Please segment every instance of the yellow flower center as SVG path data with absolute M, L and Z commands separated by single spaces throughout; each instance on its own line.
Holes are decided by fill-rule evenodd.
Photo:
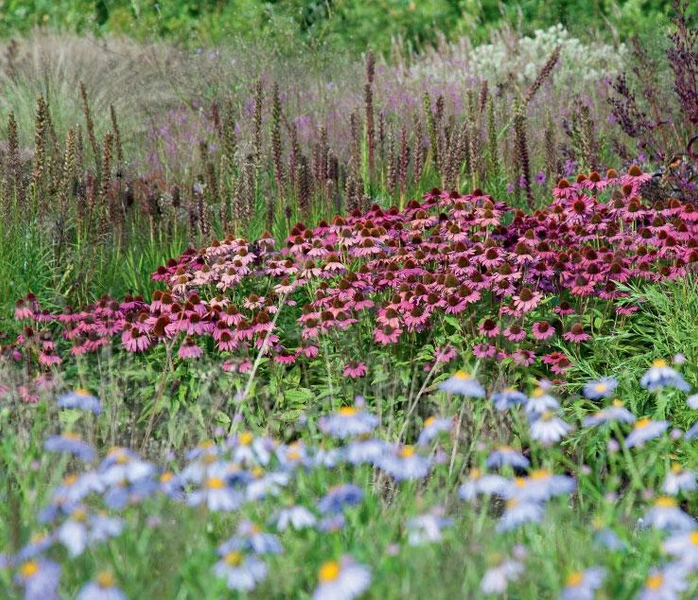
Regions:
M 405 446 L 400 450 L 399 455 L 402 458 L 408 458 L 412 457 L 415 453 L 414 447 L 410 446 Z
M 91 396 L 91 395 L 90 391 L 84 388 L 77 388 L 75 391 L 76 396 L 77 395 L 84 396 Z
M 569 575 L 566 581 L 567 586 L 572 587 L 578 587 L 582 583 L 583 579 L 583 572 L 578 571 Z
M 673 497 L 665 496 L 661 496 L 655 501 L 655 506 L 661 508 L 672 508 L 676 507 L 676 502 Z
M 73 432 L 63 432 L 63 437 L 68 439 L 77 441 L 81 441 L 82 439 L 79 435 Z
M 237 567 L 241 565 L 243 557 L 241 551 L 232 551 L 225 555 L 224 560 L 226 564 L 233 567 Z
M 644 417 L 646 418 L 639 419 L 636 423 L 634 427 L 634 429 L 642 429 L 646 427 L 650 424 L 651 420 L 650 418 Z
M 646 580 L 646 586 L 648 590 L 655 591 L 661 588 L 663 584 L 664 580 L 662 574 L 658 573 L 651 576 Z
M 624 406 L 624 404 L 622 400 L 618 399 L 614 399 L 612 403 L 613 406 L 619 408 Z
M 209 489 L 222 489 L 225 487 L 225 483 L 222 479 L 218 478 L 209 478 L 206 483 L 206 487 Z
M 606 391 L 608 387 L 605 383 L 598 382 L 594 387 L 594 391 L 598 393 L 602 393 Z
M 96 580 L 100 588 L 110 588 L 114 587 L 115 583 L 115 579 L 112 573 L 108 571 L 102 571 L 97 575 Z
M 518 487 L 523 487 L 527 484 L 527 479 L 522 477 L 516 477 L 514 480 L 515 485 Z
M 163 473 L 160 477 L 160 482 L 165 483 L 171 481 L 174 476 L 174 474 L 173 473 L 168 471 L 168 472 Z
M 551 472 L 546 469 L 539 469 L 531 472 L 530 477 L 531 480 L 541 480 L 546 479 L 551 477 Z
M 656 368 L 663 368 L 667 366 L 667 362 L 665 360 L 661 359 L 657 359 L 652 362 L 652 366 Z
M 339 414 L 342 416 L 352 416 L 358 413 L 358 409 L 356 407 L 350 406 L 344 406 L 339 409 Z
M 515 498 L 511 498 L 513 499 L 508 500 L 505 505 L 507 510 L 510 510 L 514 508 L 519 504 L 519 500 Z
M 545 393 L 544 389 L 540 387 L 536 387 L 538 388 L 535 388 L 532 394 L 533 397 L 538 398 L 542 397 Z
M 693 545 L 698 546 L 698 531 L 693 531 L 690 535 L 690 540 Z
M 431 425 L 436 422 L 436 417 L 432 416 L 431 416 L 424 421 L 424 426 L 427 427 Z
M 475 480 L 480 478 L 482 474 L 481 470 L 478 468 L 473 468 L 470 472 L 470 477 Z
M 296 461 L 300 460 L 301 456 L 300 452 L 297 450 L 290 450 L 287 455 L 287 459 L 292 461 Z
M 501 445 L 503 446 L 499 446 L 498 449 L 500 452 L 504 452 L 506 453 L 510 452 L 514 452 L 514 448 L 510 446 L 506 445 Z
M 671 471 L 676 474 L 681 473 L 682 471 L 682 466 L 677 463 L 672 463 L 671 467 Z
M 78 480 L 78 476 L 74 474 L 73 474 L 66 476 L 63 481 L 65 482 L 63 483 L 68 486 L 72 485 Z
M 240 434 L 239 439 L 239 443 L 240 445 L 247 446 L 251 444 L 254 438 L 253 434 L 249 432 L 244 432 Z
M 25 578 L 29 578 L 37 574 L 39 570 L 39 566 L 38 562 L 34 561 L 28 561 L 23 563 L 20 568 L 20 572 L 21 576 Z
M 87 512 L 83 509 L 78 508 L 73 511 L 71 515 L 74 520 L 82 522 L 86 521 L 87 517 Z
M 334 581 L 339 577 L 341 570 L 340 564 L 336 561 L 328 561 L 323 564 L 320 569 L 318 576 L 320 583 L 325 583 L 329 582 Z

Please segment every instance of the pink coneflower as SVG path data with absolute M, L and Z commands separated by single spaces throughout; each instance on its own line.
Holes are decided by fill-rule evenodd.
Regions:
M 628 305 L 626 306 L 619 306 L 615 308 L 616 314 L 620 316 L 629 316 L 637 312 L 640 308 L 636 305 Z
M 429 320 L 431 312 L 419 306 L 412 308 L 409 313 L 404 316 L 404 321 L 409 331 L 413 331 L 423 327 Z
M 571 362 L 562 352 L 556 351 L 545 355 L 541 359 L 544 364 L 550 365 L 552 373 L 563 375 L 568 367 L 571 366 Z
M 317 357 L 319 352 L 319 348 L 315 345 L 310 345 L 306 346 L 302 346 L 296 350 L 296 356 L 303 356 L 309 359 L 313 359 Z
M 133 327 L 132 328 L 124 330 L 121 336 L 122 343 L 128 352 L 132 352 L 145 351 L 150 345 L 150 339 L 147 334 Z
M 238 341 L 234 339 L 232 334 L 227 330 L 221 332 L 219 336 L 216 344 L 216 348 L 220 351 L 232 351 L 236 349 L 238 345 Z
M 491 358 L 497 355 L 497 347 L 491 344 L 480 343 L 473 346 L 472 351 L 474 357 L 480 359 Z
M 203 351 L 194 341 L 191 337 L 186 337 L 184 341 L 180 347 L 178 351 L 178 356 L 182 359 L 197 359 L 201 357 L 203 353 Z
M 578 322 L 573 324 L 569 331 L 568 331 L 563 334 L 563 339 L 571 342 L 578 343 L 587 341 L 592 337 L 584 331 L 583 325 Z
M 512 280 L 508 279 L 500 279 L 497 281 L 495 281 L 492 287 L 492 291 L 498 296 L 504 297 L 505 296 L 511 295 L 515 292 L 515 288 Z
M 572 315 L 576 312 L 567 301 L 561 301 L 559 305 L 552 310 L 562 317 Z
M 476 302 L 481 299 L 481 294 L 478 290 L 474 289 L 471 286 L 463 284 L 465 285 L 460 285 L 457 289 L 458 294 L 462 300 L 468 304 L 472 304 Z
M 288 353 L 285 349 L 274 356 L 274 361 L 280 364 L 288 365 L 289 364 L 293 364 L 296 360 L 296 355 Z
M 34 313 L 33 309 L 25 302 L 25 299 L 18 299 L 15 306 L 14 317 L 19 320 L 28 319 L 32 318 Z
M 479 325 L 478 330 L 479 332 L 487 337 L 491 338 L 499 336 L 500 331 L 500 327 L 496 322 L 491 319 L 486 319 Z
M 343 376 L 354 379 L 366 376 L 367 371 L 366 364 L 355 361 L 351 361 L 345 365 L 343 371 Z
M 589 281 L 586 277 L 582 275 L 578 275 L 574 280 L 573 284 L 570 288 L 570 292 L 574 295 L 580 296 L 582 297 L 592 295 L 595 287 L 593 283 Z
M 511 324 L 503 333 L 504 337 L 508 340 L 512 342 L 521 342 L 526 338 L 527 334 L 525 330 L 516 324 Z
M 39 356 L 38 360 L 39 364 L 46 366 L 58 365 L 62 363 L 62 359 L 57 355 L 56 355 L 51 347 L 49 347 L 44 349 Z
M 451 345 L 449 344 L 445 346 L 438 349 L 435 356 L 435 363 L 447 363 L 454 359 L 457 355 L 457 350 Z
M 565 222 L 569 225 L 581 225 L 591 217 L 594 207 L 594 199 L 585 195 L 579 195 L 577 198 L 571 199 L 566 207 L 565 216 Z
M 534 363 L 536 359 L 536 355 L 532 350 L 528 349 L 517 349 L 511 356 L 513 360 L 516 365 L 526 367 L 530 366 Z
M 533 324 L 532 329 L 533 336 L 536 340 L 543 341 L 548 339 L 555 334 L 555 328 L 550 325 L 548 321 L 540 321 Z
M 458 314 L 466 310 L 468 305 L 467 301 L 456 294 L 449 294 L 446 300 L 446 305 L 445 312 L 448 314 Z M 407 324 L 407 319 L 405 321 Z
M 515 308 L 523 312 L 528 312 L 536 308 L 542 297 L 541 293 L 533 291 L 525 287 L 520 291 L 518 296 L 514 296 L 513 303 Z
M 389 325 L 386 325 L 381 328 L 374 329 L 374 340 L 380 344 L 385 345 L 391 344 L 397 342 L 402 332 L 401 328 L 394 328 Z

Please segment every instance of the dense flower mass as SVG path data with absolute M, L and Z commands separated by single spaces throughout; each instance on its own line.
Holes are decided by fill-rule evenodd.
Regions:
M 229 237 L 197 252 L 190 250 L 157 270 L 152 278 L 167 285 L 148 302 L 140 297 L 118 300 L 106 298 L 81 310 L 53 314 L 41 308 L 33 296 L 19 301 L 15 316 L 27 324 L 15 345 L 46 369 L 72 355 L 95 351 L 116 338 L 127 352 L 143 352 L 166 340 L 176 343 L 178 357 L 188 361 L 214 351 L 246 359 L 260 350 L 282 365 L 316 357 L 323 336 L 359 329 L 380 346 L 392 346 L 408 336 L 420 336 L 445 317 L 478 322 L 469 339 L 474 356 L 528 366 L 537 360 L 555 374 L 563 374 L 570 364 L 567 356 L 549 346 L 556 341 L 577 344 L 592 340 L 592 334 L 574 308 L 578 301 L 607 303 L 621 314 L 633 313 L 620 284 L 677 278 L 693 270 L 698 258 L 698 226 L 693 205 L 673 199 L 648 204 L 641 196 L 641 187 L 650 177 L 635 166 L 626 175 L 593 173 L 593 187 L 583 175 L 573 184 L 563 179 L 555 189 L 552 204 L 529 215 L 495 200 L 478 190 L 466 195 L 431 190 L 421 202 L 410 201 L 404 210 L 373 208 L 365 214 L 356 212 L 310 229 L 297 223 L 280 251 L 268 233 L 255 243 Z M 652 390 L 665 385 L 686 386 L 666 368 L 654 367 L 641 382 Z M 344 365 L 344 377 L 364 377 L 369 367 L 353 358 Z M 585 392 L 591 397 L 610 393 L 613 382 L 598 382 L 597 389 Z

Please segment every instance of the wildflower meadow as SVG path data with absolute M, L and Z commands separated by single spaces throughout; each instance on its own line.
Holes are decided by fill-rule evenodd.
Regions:
M 3 42 L 0 167 L 0 598 L 93 600 L 219 598 L 345 600 L 356 598 L 676 599 L 698 596 L 698 32 L 695 7 L 684 1 L 650 3 L 631 26 L 636 3 L 620 2 L 579 13 L 561 5 L 492 14 L 490 3 L 415 2 L 380 11 L 351 2 L 240 3 L 245 16 L 231 16 L 224 3 L 140 13 L 116 1 L 90 4 L 75 0 L 64 13 L 10 2 L 0 30 L 16 36 Z M 245 18 L 259 25 L 258 39 L 243 28 Z M 25 16 L 40 26 L 27 31 Z

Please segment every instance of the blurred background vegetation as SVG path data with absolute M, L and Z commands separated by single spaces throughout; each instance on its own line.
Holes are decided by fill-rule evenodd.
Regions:
M 273 39 L 273 50 L 283 55 L 320 48 L 359 54 L 369 48 L 380 54 L 388 55 L 393 40 L 399 40 L 417 50 L 433 44 L 441 34 L 450 39 L 467 34 L 476 43 L 486 40 L 491 30 L 507 23 L 516 26 L 523 35 L 561 22 L 572 34 L 584 39 L 597 34 L 619 40 L 650 30 L 657 32 L 669 22 L 671 0 L 566 0 L 503 2 L 495 0 L 284 0 L 159 0 L 0 0 L 0 36 L 6 38 L 20 34 L 26 34 L 39 27 L 54 33 L 124 34 L 139 40 L 169 39 L 190 47 L 215 45 L 234 40 Z

